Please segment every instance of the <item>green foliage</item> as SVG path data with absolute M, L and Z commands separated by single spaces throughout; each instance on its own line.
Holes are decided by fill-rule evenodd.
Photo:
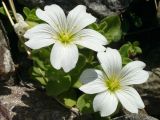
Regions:
M 48 81 L 48 79 L 45 75 L 45 70 L 44 72 L 41 68 L 37 67 L 34 66 L 32 69 L 32 76 L 35 80 L 39 81 L 42 85 L 46 85 Z
M 55 96 L 59 95 L 64 92 L 68 90 L 69 90 L 71 83 L 71 77 L 69 76 L 63 76 L 65 77 L 61 76 L 63 77 L 59 77 L 59 79 L 51 80 L 47 83 L 46 90 L 48 95 L 51 96 Z
M 84 94 L 78 98 L 77 103 L 77 108 L 81 111 L 79 112 L 86 113 L 93 113 L 93 109 L 92 104 L 94 96 L 95 95 L 90 95 Z
M 63 93 L 58 96 L 59 100 L 68 107 L 72 107 L 76 105 L 77 98 L 77 94 L 75 90 L 76 89 L 71 89 Z
M 6 13 L 3 7 L 0 7 L 0 14 L 5 15 L 6 15 Z
M 35 22 L 40 22 L 41 21 L 36 15 L 36 9 L 34 9 L 30 10 L 29 8 L 25 7 L 24 6 L 23 13 L 24 13 L 26 17 L 26 21 L 34 22 L 32 24 Z M 30 22 L 30 24 L 31 24 L 31 23 Z
M 120 40 L 122 36 L 121 23 L 120 17 L 117 15 L 111 15 L 113 16 L 109 16 L 100 21 L 99 24 L 97 23 L 92 24 L 90 27 L 90 28 L 95 30 L 99 32 L 104 35 L 109 42 L 113 42 L 118 41 Z
M 142 51 L 140 47 L 139 48 L 139 43 L 140 42 L 137 41 L 133 42 L 133 44 L 130 42 L 127 43 L 122 46 L 121 47 L 119 50 L 120 53 L 122 57 L 122 61 L 124 65 L 132 61 L 130 58 L 142 53 Z

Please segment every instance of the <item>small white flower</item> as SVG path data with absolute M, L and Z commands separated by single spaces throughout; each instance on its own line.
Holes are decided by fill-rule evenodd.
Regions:
M 66 18 L 64 11 L 58 5 L 52 4 L 54 5 L 47 6 L 43 9 L 45 10 L 37 9 L 36 14 L 39 18 L 48 23 L 40 24 L 31 29 L 26 32 L 24 36 L 30 40 L 25 43 L 28 47 L 29 47 L 33 49 L 37 49 L 48 46 L 52 44 L 54 44 L 54 45 L 51 52 L 50 60 L 53 67 L 57 69 L 63 68 L 65 72 L 68 72 L 75 67 L 78 60 L 78 49 L 76 45 L 78 45 L 86 47 L 95 51 L 105 51 L 105 47 L 103 45 L 107 45 L 107 41 L 104 36 L 103 36 L 99 33 L 91 29 L 83 29 L 90 24 L 94 23 L 97 19 L 90 14 L 86 12 L 86 7 L 82 5 L 79 5 L 69 12 L 68 16 Z
M 98 93 L 95 97 L 93 101 L 93 107 L 95 112 L 100 111 L 102 117 L 103 116 L 108 116 L 115 112 L 116 108 L 117 110 L 118 101 L 121 101 L 120 102 L 124 108 L 133 113 L 138 113 L 138 108 L 142 109 L 143 107 L 144 109 L 144 104 L 140 96 L 135 89 L 129 86 L 129 85 L 136 84 L 140 84 L 146 82 L 149 76 L 149 73 L 142 69 L 145 67 L 145 63 L 144 63 L 140 61 L 135 61 L 131 62 L 122 68 L 122 60 L 120 55 L 118 51 L 114 49 L 108 48 L 107 47 L 106 52 L 99 52 L 98 54 L 98 58 L 104 71 L 104 72 L 94 69 L 88 69 L 84 71 L 80 77 L 80 80 L 86 85 L 82 85 L 79 89 L 85 93 L 89 94 L 93 94 Z

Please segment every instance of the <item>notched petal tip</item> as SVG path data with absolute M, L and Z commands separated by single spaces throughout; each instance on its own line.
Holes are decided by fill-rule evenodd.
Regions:
M 101 93 L 95 96 L 95 97 L 93 101 L 93 108 L 95 112 L 99 111 L 102 117 L 109 116 L 115 112 L 117 108 L 118 102 L 118 100 L 115 95 L 108 92 L 105 92 Z

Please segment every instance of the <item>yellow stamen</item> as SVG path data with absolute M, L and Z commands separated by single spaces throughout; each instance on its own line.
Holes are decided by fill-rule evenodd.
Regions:
M 68 43 L 69 43 L 73 40 L 73 36 L 71 34 L 67 33 L 62 33 L 58 36 L 58 40 L 65 44 Z
M 110 90 L 112 92 L 114 92 L 120 89 L 121 88 L 120 81 L 114 77 L 110 77 L 112 78 L 106 80 L 106 85 L 109 91 Z

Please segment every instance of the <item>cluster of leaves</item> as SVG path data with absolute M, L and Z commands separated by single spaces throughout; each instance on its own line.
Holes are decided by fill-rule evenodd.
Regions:
M 113 16 L 109 16 L 100 21 L 98 25 L 98 23 L 93 23 L 90 27 L 90 28 L 95 30 L 99 32 L 106 37 L 109 42 L 119 41 L 120 40 L 122 36 L 121 21 L 119 16 L 117 15 L 111 15 Z
M 142 51 L 140 47 L 139 48 L 139 43 L 140 42 L 137 41 L 133 42 L 134 43 L 129 42 L 121 46 L 121 49 L 120 47 L 119 51 L 122 57 L 123 66 L 124 65 L 132 61 L 131 57 L 132 58 L 133 58 L 137 55 L 142 53 Z
M 50 65 L 50 61 L 49 60 L 51 48 L 49 47 L 47 48 L 43 48 L 40 50 L 33 50 L 32 53 L 33 66 L 31 70 L 31 75 L 33 79 L 39 81 L 40 84 L 46 88 L 46 91 L 49 96 L 51 96 L 55 97 L 60 101 L 66 106 L 68 107 L 79 106 L 77 107 L 83 109 L 81 102 L 85 100 L 84 99 L 82 100 L 83 97 L 78 98 L 78 97 L 77 90 L 81 85 L 81 84 L 78 79 L 82 71 L 86 68 L 91 67 L 97 65 L 96 61 L 94 61 L 94 57 L 93 55 L 94 53 L 92 51 L 86 52 L 86 48 L 85 50 L 81 50 L 81 53 L 84 53 L 85 51 L 85 55 L 81 54 L 79 56 L 79 60 L 75 69 L 68 73 L 66 73 L 61 70 L 56 70 Z M 77 98 L 78 99 L 78 103 L 77 100 Z
M 36 15 L 36 9 L 30 9 L 32 10 L 28 9 L 30 8 L 24 7 L 23 12 L 25 14 L 26 18 L 25 20 L 30 27 L 32 27 L 40 23 L 42 23 L 42 22 Z

